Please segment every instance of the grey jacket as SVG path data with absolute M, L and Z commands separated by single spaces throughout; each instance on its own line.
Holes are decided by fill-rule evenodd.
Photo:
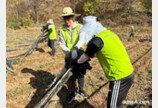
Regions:
M 70 50 L 67 46 L 62 34 L 60 30 L 62 28 L 60 28 L 58 33 L 59 37 L 59 44 L 63 51 L 67 54 L 71 53 L 70 52 Z M 84 32 L 81 32 L 79 35 L 79 40 L 76 45 L 77 48 L 80 48 L 84 43 Z M 78 22 L 76 20 L 74 23 L 74 27 L 73 25 L 72 29 L 69 29 L 67 25 L 64 24 L 63 27 L 67 29 L 71 37 L 73 32 L 73 31 L 76 26 L 77 26 Z M 80 26 L 80 27 L 81 28 L 83 25 Z

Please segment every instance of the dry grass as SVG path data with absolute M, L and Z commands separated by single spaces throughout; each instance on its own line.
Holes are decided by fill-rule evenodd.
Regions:
M 56 54 L 53 59 L 50 55 L 51 49 L 47 47 L 47 43 L 42 43 L 38 46 L 39 50 L 34 51 L 33 53 L 22 60 L 17 62 L 13 64 L 15 70 L 13 74 L 7 71 L 6 82 L 6 94 L 7 98 L 6 102 L 7 104 L 7 108 L 25 108 L 23 107 L 31 108 L 38 102 L 50 83 L 51 83 L 57 74 L 64 65 L 64 55 L 61 49 L 58 44 L 58 41 L 56 41 Z M 65 97 L 67 91 L 66 84 L 58 94 L 60 100 L 53 102 L 49 105 L 49 108 L 54 108 L 73 107 L 84 108 L 91 107 L 102 108 L 106 106 L 106 101 L 108 90 L 108 83 L 103 87 L 99 89 L 107 80 L 105 77 L 104 73 L 96 58 L 89 61 L 93 68 L 91 71 L 87 71 L 85 78 L 85 90 L 92 98 L 85 100 L 81 97 L 78 98 L 78 102 L 73 103 L 68 105 L 65 101 Z M 127 100 L 135 101 L 133 100 L 142 101 L 148 100 L 151 102 L 152 93 L 151 92 L 152 88 L 151 83 L 152 85 L 152 80 L 151 76 L 152 74 L 151 54 L 141 58 L 134 67 L 138 68 L 135 74 L 135 78 L 134 83 L 130 90 L 128 94 Z M 142 43 L 137 40 L 143 38 L 148 38 L 152 39 L 151 35 L 151 27 L 147 27 L 135 26 L 136 33 L 135 34 L 136 38 L 128 42 L 130 27 L 121 27 L 109 28 L 119 36 L 123 43 L 125 45 L 132 62 L 134 61 L 144 54 L 151 46 L 151 42 L 144 42 Z M 28 41 L 31 37 L 31 40 L 35 40 L 40 33 L 40 29 L 36 27 L 36 30 L 31 29 L 31 30 L 27 29 L 15 30 L 7 29 L 7 49 L 17 49 L 17 51 L 7 52 L 7 57 L 17 55 L 22 53 L 26 51 L 30 46 L 24 47 L 15 47 L 18 45 L 23 45 L 30 44 L 34 41 Z M 137 107 L 148 108 L 148 105 L 144 106 L 136 105 L 138 106 L 128 106 L 131 107 Z M 147 64 L 143 64 L 145 60 L 148 60 Z M 138 67 L 135 66 L 142 64 Z M 95 91 L 99 88 L 98 92 Z

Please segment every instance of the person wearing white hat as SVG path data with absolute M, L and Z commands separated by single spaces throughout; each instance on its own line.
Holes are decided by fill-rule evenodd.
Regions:
M 54 23 L 52 19 L 50 19 L 47 21 L 47 25 L 45 26 L 43 26 L 42 31 L 45 31 L 45 29 L 48 33 L 49 38 L 48 42 L 48 46 L 52 49 L 52 57 L 54 57 L 55 53 L 55 46 L 54 48 L 56 37 L 56 32 Z
M 97 22 L 97 17 L 93 16 L 88 16 L 83 18 L 83 26 L 79 32 L 80 33 L 84 32 L 85 33 L 85 37 L 87 40 L 87 48 L 84 54 L 82 54 L 80 58 L 77 61 L 78 64 L 82 64 L 90 58 L 93 58 L 95 54 L 99 61 L 101 66 L 104 71 L 106 77 L 109 81 L 109 90 L 108 95 L 107 108 L 121 108 L 123 107 L 123 103 L 126 98 L 128 91 L 131 86 L 133 82 L 134 76 L 134 70 L 129 57 L 126 50 L 118 36 L 114 33 L 102 26 L 102 25 L 98 20 Z
M 130 34 L 130 38 L 133 37 L 134 37 L 134 26 L 132 24 Z
M 83 25 L 74 20 L 75 18 L 75 16 L 80 16 L 80 14 L 78 14 L 74 13 L 72 9 L 69 7 L 65 7 L 61 16 L 62 16 L 65 23 L 60 29 L 59 32 L 59 43 L 61 48 L 65 54 L 65 65 L 68 61 L 70 55 L 72 60 L 76 59 L 78 57 L 77 52 L 79 50 L 84 50 L 84 34 L 78 34 L 79 31 L 82 26 Z M 75 83 L 77 79 L 78 81 L 79 89 L 79 93 L 83 95 L 85 99 L 86 98 L 89 96 L 84 92 L 83 88 L 84 86 L 84 77 L 85 72 L 82 72 L 83 74 L 79 76 L 75 76 L 73 73 L 73 75 L 69 80 L 67 84 L 68 86 L 69 92 L 67 98 L 67 100 L 70 104 L 75 98 L 76 85 Z

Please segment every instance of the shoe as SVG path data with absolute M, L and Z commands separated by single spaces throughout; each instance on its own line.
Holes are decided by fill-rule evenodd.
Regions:
M 70 103 L 75 100 L 75 92 L 73 91 L 71 91 L 68 95 L 66 99 L 68 103 Z
M 56 57 L 54 55 L 50 55 L 52 56 L 50 57 L 54 59 Z
M 79 95 L 82 95 L 86 100 L 89 96 L 89 95 L 83 91 L 79 91 Z

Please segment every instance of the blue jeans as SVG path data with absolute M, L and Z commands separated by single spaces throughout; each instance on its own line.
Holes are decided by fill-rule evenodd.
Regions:
M 55 46 L 54 48 L 55 44 L 54 46 L 55 42 L 55 38 L 54 40 L 50 40 L 51 42 L 52 54 L 53 57 L 55 54 Z

